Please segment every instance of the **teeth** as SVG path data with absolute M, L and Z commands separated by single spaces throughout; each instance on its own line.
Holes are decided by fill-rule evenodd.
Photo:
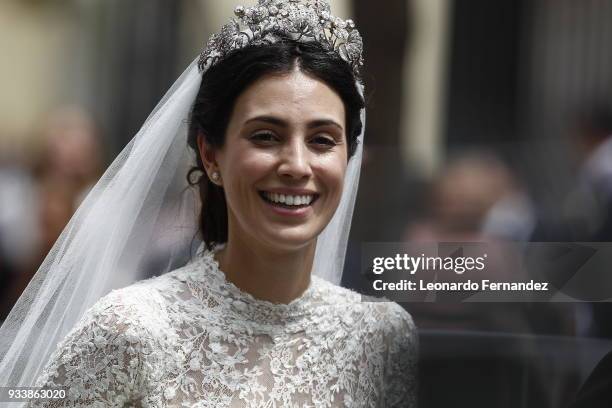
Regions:
M 309 205 L 313 201 L 314 197 L 313 195 L 302 195 L 296 196 L 265 192 L 264 193 L 265 197 L 269 200 L 276 203 L 281 203 L 287 205 L 297 206 L 304 205 Z

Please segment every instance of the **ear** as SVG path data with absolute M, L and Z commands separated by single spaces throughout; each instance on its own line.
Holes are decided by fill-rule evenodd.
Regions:
M 210 144 L 206 142 L 206 138 L 203 133 L 200 132 L 198 135 L 198 149 L 200 156 L 203 165 L 209 180 L 221 187 L 223 183 L 219 169 L 219 165 L 216 158 L 216 151 Z
M 216 151 L 210 144 L 206 142 L 204 134 L 200 132 L 197 137 L 197 142 L 199 154 L 209 179 L 213 180 L 213 182 L 217 182 L 212 177 L 215 172 L 219 173 L 219 168 L 218 164 L 216 160 Z

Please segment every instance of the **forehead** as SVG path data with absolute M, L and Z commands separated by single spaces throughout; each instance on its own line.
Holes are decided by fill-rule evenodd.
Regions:
M 293 123 L 317 119 L 331 119 L 344 126 L 345 109 L 343 101 L 337 93 L 325 83 L 298 70 L 289 73 L 280 75 L 268 75 L 261 78 L 252 84 L 237 98 L 234 108 L 233 118 L 247 120 L 253 117 L 263 115 L 273 115 Z

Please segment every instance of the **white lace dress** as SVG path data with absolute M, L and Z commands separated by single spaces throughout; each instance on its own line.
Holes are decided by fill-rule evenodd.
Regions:
M 416 331 L 409 314 L 396 304 L 389 302 L 362 302 L 360 295 L 313 277 L 310 286 L 302 296 L 285 306 L 255 299 L 227 281 L 209 251 L 202 257 L 176 271 L 112 292 L 93 306 L 59 346 L 38 381 L 38 386 L 68 386 L 68 397 L 61 401 L 31 403 L 34 406 L 161 407 L 415 407 Z

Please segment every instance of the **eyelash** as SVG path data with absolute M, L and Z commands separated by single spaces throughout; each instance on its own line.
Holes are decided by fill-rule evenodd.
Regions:
M 318 144 L 323 144 L 323 145 L 327 146 L 332 147 L 337 145 L 336 141 L 328 137 L 321 136 L 317 136 L 312 139 L 314 141 L 319 141 Z
M 257 132 L 250 137 L 250 140 L 255 141 L 265 142 L 269 142 L 275 139 L 277 139 L 276 135 L 271 132 Z M 266 137 L 268 136 L 271 138 L 262 138 L 262 136 Z
M 250 140 L 257 142 L 265 142 L 263 143 L 277 141 L 278 137 L 274 133 L 270 132 L 257 132 L 250 137 Z M 320 136 L 316 136 L 311 139 L 311 141 L 315 141 L 317 145 L 322 145 L 330 148 L 337 145 L 336 141 L 329 137 Z

